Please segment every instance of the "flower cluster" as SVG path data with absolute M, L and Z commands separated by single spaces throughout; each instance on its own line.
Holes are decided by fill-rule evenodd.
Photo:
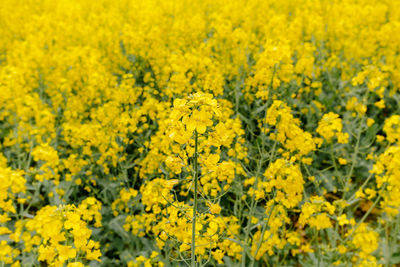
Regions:
M 318 125 L 318 128 L 316 129 L 317 133 L 321 135 L 328 143 L 332 142 L 332 138 L 337 137 L 338 143 L 344 144 L 348 142 L 349 135 L 347 133 L 343 133 L 342 130 L 343 126 L 342 125 L 342 121 L 339 117 L 339 115 L 332 112 L 329 113 L 324 115 Z
M 14 242 L 23 244 L 23 253 L 37 253 L 37 262 L 45 262 L 50 265 L 59 266 L 84 266 L 81 262 L 89 262 L 93 260 L 100 261 L 101 252 L 99 248 L 100 244 L 90 239 L 92 232 L 88 225 L 91 221 L 95 227 L 101 227 L 101 215 L 99 211 L 101 208 L 101 203 L 94 198 L 89 197 L 76 207 L 74 205 L 46 206 L 39 210 L 34 218 L 16 222 L 14 233 L 9 233 L 9 238 Z
M 304 204 L 301 209 L 301 213 L 299 219 L 299 223 L 304 226 L 306 224 L 311 225 L 309 226 L 319 230 L 322 229 L 330 228 L 333 226 L 331 221 L 328 215 L 333 215 L 335 211 L 335 207 L 333 205 L 326 201 L 321 197 L 316 196 L 310 198 L 309 202 Z
M 313 139 L 311 134 L 302 130 L 300 127 L 300 123 L 299 119 L 294 118 L 291 113 L 291 109 L 284 103 L 276 99 L 270 107 L 267 112 L 266 119 L 267 124 L 275 127 L 276 132 L 270 134 L 270 138 L 273 140 L 280 141 L 287 150 L 293 153 L 297 153 L 298 157 L 302 157 L 312 151 L 316 149 L 316 143 Z

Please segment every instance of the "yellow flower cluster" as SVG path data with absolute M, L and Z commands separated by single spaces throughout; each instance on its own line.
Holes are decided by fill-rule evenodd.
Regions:
M 32 152 L 33 159 L 41 165 L 39 169 L 39 174 L 35 175 L 35 179 L 41 181 L 54 179 L 56 184 L 59 183 L 59 176 L 58 171 L 59 159 L 57 151 L 47 143 L 35 147 Z
M 316 130 L 322 137 L 324 137 L 327 142 L 331 144 L 333 137 L 337 137 L 338 143 L 342 144 L 346 144 L 348 141 L 349 136 L 348 133 L 343 133 L 342 130 L 343 126 L 342 125 L 342 121 L 339 117 L 339 115 L 332 112 L 329 113 L 324 115 L 320 121 L 319 120 L 318 126 Z
M 157 261 L 158 256 L 158 252 L 154 251 L 153 251 L 150 256 L 149 258 L 143 257 L 145 256 L 140 256 L 136 257 L 134 261 L 132 261 L 128 262 L 127 266 L 130 267 L 137 267 L 142 266 L 142 264 L 146 267 L 156 266 L 161 267 L 165 266 L 163 265 L 165 264 L 161 261 Z
M 297 206 L 302 199 L 303 187 L 304 182 L 302 174 L 298 165 L 287 161 L 283 159 L 278 159 L 267 168 L 264 174 L 265 179 L 258 181 L 258 189 L 250 188 L 248 192 L 250 196 L 255 195 L 255 199 L 273 199 L 276 203 L 280 203 L 287 208 L 292 208 Z
M 389 118 L 385 120 L 383 128 L 383 130 L 386 134 L 387 135 L 386 139 L 391 143 L 396 143 L 400 142 L 400 115 L 394 115 Z
M 362 116 L 366 113 L 367 109 L 367 108 L 362 102 L 361 104 L 357 98 L 358 97 L 353 97 L 349 99 L 346 104 L 346 109 L 349 110 L 354 111 L 354 113 L 352 113 L 352 116 L 355 117 L 356 115 L 357 114 L 361 116 Z
M 13 170 L 9 168 L 0 167 L 0 212 L 1 210 L 0 219 L 1 224 L 9 220 L 8 213 L 16 213 L 15 204 L 18 204 L 13 202 L 17 201 L 20 203 L 24 203 L 24 198 L 18 197 L 19 193 L 24 193 L 26 190 L 26 181 L 24 177 L 24 171 L 20 170 Z
M 141 237 L 151 234 L 157 237 L 156 240 L 158 248 L 161 249 L 168 247 L 176 247 L 179 249 L 174 253 L 181 254 L 187 252 L 190 248 L 192 232 L 191 225 L 191 215 L 193 211 L 191 207 L 181 202 L 174 201 L 169 203 L 164 199 L 161 200 L 163 204 L 159 203 L 156 210 L 153 205 L 153 210 L 146 208 L 148 212 L 134 215 L 127 215 L 124 227 L 125 231 L 131 231 L 133 235 Z M 196 253 L 205 258 L 210 252 L 218 262 L 223 263 L 222 258 L 226 253 L 231 257 L 239 259 L 241 255 L 242 248 L 236 243 L 230 240 L 235 238 L 239 233 L 239 226 L 235 217 L 218 217 L 214 214 L 220 213 L 220 209 L 214 203 L 210 208 L 210 214 L 199 215 L 196 225 Z M 159 198 L 162 198 L 162 193 L 160 192 Z M 157 203 L 153 200 L 152 203 Z
M 377 189 L 380 190 L 380 195 L 382 196 L 382 200 L 380 204 L 383 210 L 390 215 L 395 216 L 399 214 L 400 208 L 400 147 L 396 146 L 390 146 L 380 155 L 375 163 L 371 172 L 376 174 Z
M 285 206 L 278 204 L 274 203 L 274 200 L 268 202 L 265 208 L 265 216 L 262 222 L 263 226 L 259 225 L 251 241 L 251 252 L 254 257 L 258 259 L 267 254 L 271 256 L 276 252 L 286 248 L 284 247 L 291 244 L 295 245 L 299 245 L 300 241 L 296 232 L 285 229 L 286 224 L 290 223 L 290 219 L 288 216 L 288 212 Z
M 114 212 L 113 211 L 114 216 L 117 216 L 121 210 L 122 211 L 129 212 L 129 210 L 130 206 L 135 205 L 134 199 L 138 194 L 137 190 L 132 189 L 134 188 L 131 188 L 127 189 L 122 189 L 120 192 L 120 197 L 115 200 L 112 204 L 111 207 Z
M 379 234 L 373 230 L 368 228 L 367 224 L 363 223 L 354 231 L 354 235 L 352 240 L 352 244 L 358 252 L 356 257 L 353 258 L 353 260 L 356 260 L 356 266 L 380 266 L 377 261 L 376 257 L 371 255 L 374 251 L 378 249 L 378 244 Z
M 303 131 L 300 127 L 300 123 L 299 119 L 294 118 L 291 113 L 291 109 L 286 104 L 279 100 L 275 100 L 269 108 L 267 112 L 266 119 L 267 124 L 275 127 L 276 132 L 270 134 L 271 139 L 274 140 L 279 141 L 286 149 L 292 153 L 297 153 L 298 157 L 302 157 L 312 151 L 316 149 L 316 144 L 312 137 L 310 133 Z
M 40 262 L 45 262 L 50 265 L 59 266 L 84 266 L 82 262 L 94 260 L 100 261 L 101 253 L 99 249 L 100 243 L 89 239 L 93 231 L 87 227 L 89 223 L 94 222 L 94 227 L 101 227 L 101 215 L 99 211 L 101 208 L 101 203 L 94 198 L 90 197 L 86 199 L 77 207 L 73 205 L 51 206 L 46 206 L 39 210 L 33 218 L 22 221 L 18 221 L 15 225 L 15 231 L 6 233 L 13 242 L 22 243 L 24 247 L 22 253 L 29 253 L 33 252 L 37 253 L 37 260 Z M 16 251 L 12 251 L 9 256 L 17 253 Z
M 23 204 L 26 200 L 22 195 L 26 190 L 26 181 L 24 177 L 24 171 L 20 170 L 12 170 L 2 165 L 6 164 L 0 164 L 0 236 L 12 234 L 12 227 L 10 227 L 9 223 L 13 218 L 10 216 L 17 214 L 16 207 L 18 203 Z M 12 264 L 17 256 L 22 252 L 8 243 L 6 239 L 2 239 L 0 243 L 0 262 L 8 264 Z M 13 266 L 18 266 L 19 262 L 15 260 L 15 265 Z
M 319 229 L 317 230 L 329 228 L 333 226 L 329 215 L 333 215 L 335 211 L 335 207 L 328 202 L 324 200 L 324 198 L 317 196 L 315 196 L 310 198 L 309 202 L 307 202 L 303 205 L 301 209 L 301 213 L 299 218 L 299 222 L 302 226 L 307 224 L 314 228 Z

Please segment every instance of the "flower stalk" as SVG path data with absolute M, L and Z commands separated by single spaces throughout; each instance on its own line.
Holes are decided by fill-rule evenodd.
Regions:
M 196 267 L 195 244 L 196 222 L 197 202 L 197 197 L 198 169 L 198 165 L 197 161 L 198 155 L 198 134 L 196 129 L 194 132 L 195 142 L 194 163 L 193 161 L 194 169 L 193 181 L 194 185 L 194 200 L 193 207 L 192 228 L 192 232 L 191 253 L 191 265 L 192 267 Z

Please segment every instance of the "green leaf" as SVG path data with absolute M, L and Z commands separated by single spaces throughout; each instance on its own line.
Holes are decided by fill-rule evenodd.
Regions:
M 124 223 L 124 216 L 122 216 L 120 215 L 113 219 L 109 222 L 109 227 L 117 233 L 124 241 L 128 242 L 130 241 L 130 237 L 129 235 L 122 226 Z

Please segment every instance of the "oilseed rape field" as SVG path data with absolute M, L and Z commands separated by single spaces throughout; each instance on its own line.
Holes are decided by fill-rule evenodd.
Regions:
M 167 0 L 1 0 L 0 6 L 0 266 L 54 266 L 59 267 L 106 266 L 150 267 L 201 266 L 400 266 L 400 0 Z

